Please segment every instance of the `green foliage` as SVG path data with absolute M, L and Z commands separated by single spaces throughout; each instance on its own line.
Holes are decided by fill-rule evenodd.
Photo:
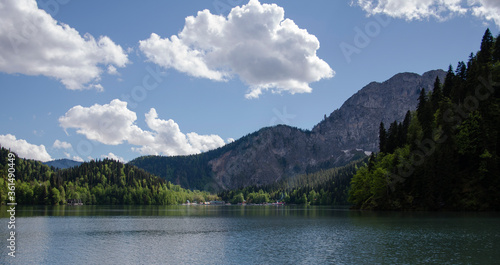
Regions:
M 64 204 L 70 199 L 80 200 L 85 204 L 106 204 L 147 205 L 151 204 L 160 205 L 179 204 L 187 201 L 198 201 L 217 200 L 217 196 L 204 192 L 186 190 L 177 185 L 173 185 L 169 182 L 150 174 L 145 171 L 134 166 L 107 159 L 100 161 L 91 161 L 76 167 L 60 170 L 56 170 L 36 161 L 23 159 L 15 156 L 16 200 L 17 204 L 44 204 L 49 205 Z M 2 147 L 0 151 L 0 193 L 1 203 L 6 203 L 8 168 L 8 150 Z
M 387 144 L 387 132 L 386 130 L 383 122 L 381 122 L 379 128 L 379 148 L 380 152 L 387 152 L 387 148 L 386 150 Z
M 483 37 L 480 50 L 476 55 L 472 54 L 467 64 L 460 61 L 454 74 L 450 65 L 443 87 L 437 78 L 430 96 L 422 89 L 419 99 L 419 104 L 409 124 L 405 141 L 399 143 L 394 150 L 389 144 L 394 137 L 396 128 L 393 122 L 388 132 L 386 148 L 367 165 L 359 169 L 352 179 L 349 200 L 357 208 L 367 209 L 402 210 L 500 210 L 500 87 L 498 83 L 500 79 L 500 40 L 492 37 L 488 29 Z
M 379 142 L 380 152 L 385 153 L 392 153 L 397 148 L 402 146 L 406 143 L 409 127 L 411 123 L 411 113 L 408 111 L 402 124 L 395 121 L 391 124 L 388 131 L 386 131 L 382 122 L 381 123 L 379 129 Z
M 350 163 L 343 167 L 334 168 L 309 174 L 306 174 L 284 179 L 275 184 L 259 187 L 252 186 L 229 191 L 224 191 L 218 194 L 224 200 L 233 203 L 240 203 L 244 202 L 257 204 L 280 201 L 289 204 L 318 205 L 347 205 L 348 190 L 350 186 L 350 182 L 358 167 L 366 163 L 367 158 Z

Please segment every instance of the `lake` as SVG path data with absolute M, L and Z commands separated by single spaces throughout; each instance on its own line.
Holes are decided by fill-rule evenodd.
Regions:
M 9 236 L 7 206 L 1 206 L 0 226 L 3 245 L 0 260 L 0 264 L 429 264 L 498 264 L 500 260 L 500 213 L 376 212 L 355 211 L 330 207 L 258 206 L 96 206 L 16 207 L 16 258 L 8 256 L 7 240 Z

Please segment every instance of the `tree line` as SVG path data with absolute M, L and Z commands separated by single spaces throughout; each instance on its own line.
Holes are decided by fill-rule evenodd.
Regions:
M 76 167 L 59 170 L 47 166 L 38 161 L 23 159 L 15 155 L 15 196 L 17 204 L 26 205 L 53 205 L 64 204 L 70 199 L 80 200 L 85 204 L 112 205 L 116 204 L 125 205 L 168 205 L 184 203 L 188 200 L 200 202 L 218 200 L 217 196 L 204 191 L 193 191 L 184 189 L 134 166 L 108 159 L 100 160 L 92 160 Z M 10 151 L 1 146 L 0 151 L 0 200 L 2 204 L 7 203 L 8 185 L 7 181 L 8 173 L 8 155 Z
M 350 181 L 356 171 L 367 159 L 360 160 L 339 168 L 334 168 L 317 172 L 284 179 L 274 184 L 260 187 L 254 186 L 232 190 L 222 191 L 217 196 L 206 191 L 192 191 L 155 176 L 135 166 L 109 159 L 88 161 L 78 166 L 66 169 L 58 169 L 45 165 L 38 161 L 20 158 L 15 154 L 15 194 L 16 202 L 21 205 L 54 205 L 65 204 L 70 200 L 80 200 L 83 204 L 102 205 L 170 205 L 183 203 L 188 200 L 192 202 L 202 202 L 216 200 L 222 200 L 236 204 L 244 202 L 257 204 L 280 201 L 290 204 L 321 205 L 346 205 Z M 8 172 L 9 166 L 8 155 L 11 151 L 0 146 L 0 201 L 3 205 L 8 202 Z
M 367 162 L 367 158 L 352 162 L 345 166 L 323 170 L 313 173 L 300 175 L 293 177 L 283 179 L 274 184 L 262 186 L 252 186 L 231 190 L 222 191 L 217 195 L 224 200 L 235 204 L 244 202 L 257 204 L 273 202 L 284 202 L 288 204 L 313 205 L 347 205 L 348 194 L 350 186 L 350 182 L 357 169 Z
M 357 208 L 367 209 L 400 210 L 500 210 L 500 48 L 500 35 L 495 39 L 488 28 L 482 39 L 480 49 L 476 54 L 471 54 L 467 63 L 459 62 L 455 70 L 450 65 L 443 84 L 437 77 L 432 92 L 421 89 L 416 112 L 407 114 L 403 123 L 393 122 L 388 129 L 381 123 L 379 131 L 379 143 L 380 153 L 371 157 L 367 165 L 360 168 L 352 179 L 349 200 Z

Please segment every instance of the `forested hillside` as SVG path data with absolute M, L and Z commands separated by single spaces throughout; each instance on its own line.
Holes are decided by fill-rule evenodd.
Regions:
M 48 205 L 65 204 L 67 200 L 72 199 L 80 200 L 85 204 L 146 204 L 164 205 L 184 203 L 186 200 L 197 201 L 215 200 L 217 197 L 206 192 L 184 190 L 179 186 L 152 175 L 143 170 L 131 165 L 125 164 L 112 160 L 92 161 L 84 163 L 80 166 L 61 170 L 55 170 L 37 161 L 23 159 L 16 156 L 9 161 L 9 155 L 10 151 L 2 147 L 0 151 L 0 202 L 5 203 L 7 199 L 9 163 L 15 165 L 15 194 L 16 202 L 21 205 L 36 204 L 44 204 Z
M 288 204 L 323 205 L 347 205 L 348 193 L 352 177 L 356 172 L 358 168 L 366 163 L 368 159 L 366 158 L 350 163 L 345 166 L 321 171 L 309 174 L 305 174 L 283 180 L 271 185 L 261 186 L 252 186 L 229 191 L 224 191 L 218 194 L 224 200 L 233 203 L 241 203 L 245 201 L 248 203 L 261 203 L 282 201 Z
M 463 210 L 500 210 L 500 43 L 500 36 L 495 39 L 488 29 L 484 34 L 479 51 L 475 54 L 471 54 L 468 63 L 459 62 L 455 70 L 450 66 L 443 83 L 437 77 L 432 94 L 422 89 L 419 98 L 419 102 L 416 112 L 408 115 L 403 123 L 392 122 L 387 131 L 384 123 L 380 124 L 380 153 L 370 159 L 368 165 L 360 169 L 352 180 L 349 200 L 358 208 L 369 209 Z

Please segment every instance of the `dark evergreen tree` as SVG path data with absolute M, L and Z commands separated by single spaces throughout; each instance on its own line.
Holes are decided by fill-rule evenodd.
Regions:
M 436 80 L 435 80 L 432 94 L 431 99 L 431 103 L 433 112 L 437 111 L 439 108 L 439 102 L 441 102 L 443 98 L 443 94 L 439 77 L 436 77 Z
M 479 63 L 484 64 L 489 63 L 492 59 L 492 50 L 494 42 L 494 39 L 489 29 L 489 27 L 485 32 L 483 36 L 480 48 L 480 50 L 478 53 L 478 61 Z
M 457 68 L 455 71 L 455 76 L 451 93 L 452 102 L 457 104 L 462 103 L 465 97 L 465 82 L 466 78 L 467 70 L 466 64 L 462 61 L 458 63 Z
M 493 62 L 495 62 L 500 61 L 500 33 L 496 38 L 493 49 L 492 54 L 492 58 Z
M 451 98 L 451 92 L 453 87 L 453 83 L 455 76 L 453 69 L 451 65 L 449 65 L 449 68 L 446 75 L 443 87 L 443 96 L 446 97 Z
M 417 115 L 418 121 L 419 121 L 422 128 L 424 134 L 424 138 L 426 138 L 430 139 L 432 136 L 432 128 L 433 116 L 432 109 L 429 103 L 427 94 L 425 89 L 423 87 L 422 89 L 419 96 L 417 110 Z
M 384 153 L 388 150 L 386 150 L 387 138 L 387 134 L 385 129 L 384 124 L 385 123 L 381 122 L 379 128 L 379 148 L 380 152 Z
M 409 111 L 408 110 L 405 116 L 404 120 L 402 124 L 402 129 L 401 133 L 402 135 L 401 146 L 406 144 L 407 142 L 407 137 L 409 128 L 411 121 L 411 112 Z
M 397 148 L 399 144 L 398 139 L 399 138 L 398 125 L 397 121 L 394 121 L 390 126 L 388 130 L 387 136 L 386 151 L 388 153 L 393 153 L 396 148 Z

